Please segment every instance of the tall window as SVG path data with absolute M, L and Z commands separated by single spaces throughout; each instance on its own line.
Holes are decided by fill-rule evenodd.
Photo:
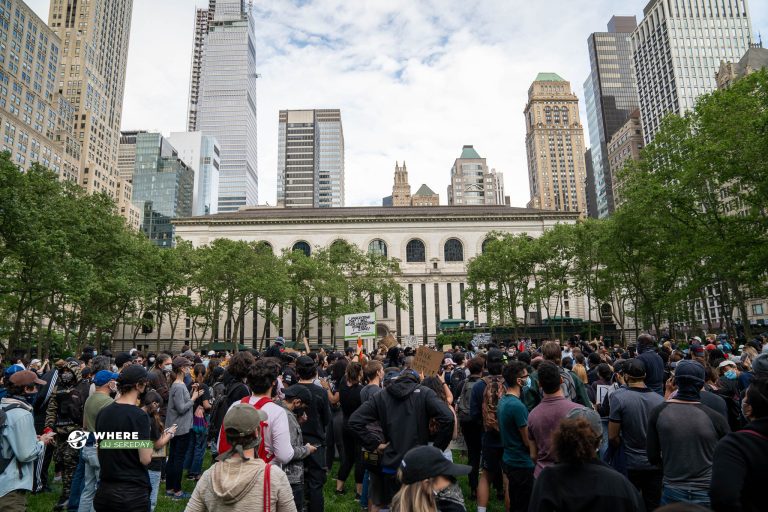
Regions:
M 387 244 L 383 241 L 379 239 L 375 239 L 369 243 L 368 250 L 369 253 L 383 256 L 387 258 Z
M 449 262 L 461 262 L 464 260 L 463 251 L 463 247 L 460 241 L 456 238 L 447 240 L 444 247 L 444 261 Z
M 299 241 L 294 244 L 292 248 L 292 251 L 298 251 L 302 252 L 306 255 L 305 256 L 309 257 L 311 253 L 311 248 L 309 244 L 305 241 Z
M 422 240 L 414 239 L 409 241 L 406 247 L 406 262 L 426 262 L 425 246 Z
M 484 253 L 487 251 L 489 243 L 492 241 L 492 238 L 488 238 L 484 240 L 481 247 L 481 252 Z

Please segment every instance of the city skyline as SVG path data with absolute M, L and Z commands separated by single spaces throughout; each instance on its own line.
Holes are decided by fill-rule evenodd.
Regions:
M 408 160 L 413 183 L 431 183 L 445 203 L 445 190 L 456 147 L 468 143 L 482 148 L 490 166 L 505 174 L 505 187 L 513 205 L 524 206 L 529 198 L 523 115 L 528 87 L 538 72 L 555 72 L 572 82 L 580 102 L 582 121 L 586 120 L 582 82 L 589 72 L 588 35 L 603 28 L 609 15 L 636 15 L 640 21 L 647 0 L 634 0 L 618 7 L 612 2 L 566 2 L 556 10 L 530 4 L 511 9 L 503 2 L 484 2 L 477 7 L 459 3 L 447 10 L 429 2 L 357 5 L 336 9 L 340 2 L 299 2 L 291 6 L 285 2 L 255 2 L 257 70 L 262 76 L 258 83 L 260 202 L 275 204 L 278 124 L 274 121 L 279 109 L 340 108 L 345 118 L 347 205 L 377 204 L 391 187 L 391 164 L 397 158 Z M 154 2 L 135 0 L 122 128 L 159 131 L 165 134 L 186 129 L 195 8 L 208 6 L 207 0 Z M 768 6 L 754 1 L 749 4 L 754 36 L 768 25 Z M 49 0 L 29 0 L 28 4 L 42 19 L 47 20 Z M 538 36 L 544 27 L 554 28 L 545 39 Z M 510 115 L 511 124 L 501 120 Z

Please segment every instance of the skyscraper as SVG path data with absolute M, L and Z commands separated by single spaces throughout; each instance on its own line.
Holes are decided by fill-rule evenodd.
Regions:
M 392 206 L 411 206 L 411 188 L 408 179 L 407 167 L 404 160 L 402 167 L 396 162 L 394 177 L 394 181 L 392 193 Z
M 529 208 L 563 211 L 578 211 L 586 216 L 587 210 L 585 192 L 586 170 L 584 158 L 585 150 L 583 131 L 579 116 L 578 98 L 572 93 L 570 83 L 554 73 L 539 73 L 527 92 L 529 100 L 524 111 L 526 126 L 526 144 L 529 172 L 529 180 L 531 199 L 528 204 Z
M 499 192 L 498 187 L 503 185 L 503 180 L 500 181 L 495 169 L 491 172 L 488 167 L 485 158 L 481 157 L 472 145 L 464 145 L 461 154 L 455 161 L 451 169 L 451 183 L 447 189 L 448 205 L 490 205 L 505 204 L 497 202 L 500 194 L 503 198 L 503 190 Z
M 621 173 L 628 161 L 632 160 L 636 161 L 640 160 L 640 150 L 644 147 L 639 108 L 629 115 L 629 117 L 625 124 L 616 131 L 608 142 L 607 151 L 608 159 L 610 170 L 614 202 L 616 207 L 622 204 L 623 200 L 621 196 L 622 181 L 621 177 Z
M 125 211 L 127 220 L 131 218 L 130 206 L 122 203 L 128 185 L 119 186 L 118 150 L 133 0 L 50 0 L 49 25 L 61 40 L 62 48 L 58 70 L 59 92 L 74 106 L 74 124 L 77 137 L 81 146 L 80 159 L 80 184 L 89 192 L 104 192 L 116 200 L 121 211 Z
M 196 114 L 196 130 L 216 138 L 220 145 L 222 154 L 219 183 L 218 212 L 232 212 L 245 205 L 256 205 L 258 201 L 256 83 L 256 55 L 254 19 L 250 6 L 243 0 L 216 0 L 214 16 L 209 20 L 208 31 L 205 35 Z
M 136 153 L 132 201 L 141 212 L 141 230 L 155 244 L 161 247 L 171 247 L 174 243 L 174 228 L 170 220 L 177 217 L 187 217 L 192 215 L 193 190 L 194 186 L 194 172 L 179 158 L 178 153 L 160 133 L 138 133 L 136 137 Z
M 751 39 L 751 27 L 746 0 L 726 0 L 715 2 L 696 0 L 651 0 L 644 9 L 644 17 L 632 37 L 633 61 L 636 74 L 641 114 L 642 131 L 646 144 L 654 139 L 664 116 L 670 113 L 681 114 L 693 108 L 697 97 L 716 88 L 715 76 L 721 61 L 736 61 L 748 50 Z
M 203 65 L 203 57 L 205 38 L 208 34 L 209 26 L 214 14 L 216 0 L 209 0 L 209 9 L 197 8 L 195 14 L 195 28 L 193 36 L 193 52 L 191 66 L 189 95 L 188 116 L 188 132 L 194 132 L 197 128 L 197 107 L 199 98 L 201 77 Z
M 598 217 L 602 218 L 614 211 L 613 191 L 607 153 L 607 144 L 613 134 L 625 123 L 629 116 L 639 106 L 631 59 L 631 34 L 637 28 L 636 18 L 632 16 L 613 16 L 608 23 L 608 31 L 592 33 L 588 39 L 588 44 L 591 72 L 584 85 L 585 101 L 591 148 L 591 165 L 595 190 L 588 193 L 594 195 Z
M 289 208 L 298 207 L 344 207 L 344 178 L 345 174 L 344 153 L 344 140 L 340 109 L 319 109 L 317 110 L 280 110 L 279 115 L 277 187 L 277 203 Z
M 135 168 L 136 152 L 136 143 L 137 135 L 141 133 L 147 133 L 143 130 L 138 130 L 134 131 L 121 131 L 118 153 L 118 171 L 121 179 L 131 183 L 132 181 Z
M 197 216 L 217 213 L 217 207 L 219 175 L 221 152 L 218 143 L 214 137 L 207 136 L 200 132 L 172 132 L 168 138 L 169 142 L 178 153 L 178 157 L 194 172 L 194 182 L 192 215 Z

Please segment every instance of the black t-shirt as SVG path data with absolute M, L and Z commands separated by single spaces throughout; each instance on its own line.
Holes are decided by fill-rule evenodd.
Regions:
M 194 402 L 192 409 L 194 413 L 198 406 L 202 406 L 205 400 L 211 401 L 211 395 L 209 386 L 204 383 L 200 383 L 200 389 L 202 392 L 198 398 Z M 189 389 L 191 395 L 191 385 L 190 384 Z
M 162 464 L 165 457 L 165 447 L 164 447 L 154 452 L 150 464 L 146 467 L 150 471 L 162 471 Z M 159 429 L 156 422 L 150 417 L 150 440 L 156 442 L 161 437 L 163 432 Z
M 100 480 L 106 482 L 139 485 L 151 490 L 147 467 L 142 464 L 139 455 L 138 449 L 99 449 L 98 456 L 100 467 Z M 150 440 L 150 419 L 146 412 L 136 406 L 114 402 L 101 410 L 96 418 L 95 431 L 106 433 L 110 432 L 137 433 L 139 440 Z
M 312 404 L 306 408 L 307 417 L 307 421 L 301 424 L 301 428 L 304 441 L 316 445 L 325 445 L 326 439 L 326 430 L 330 422 L 331 418 L 330 406 L 327 393 L 325 389 L 315 384 L 298 383 L 308 388 L 312 396 Z
M 362 402 L 361 399 L 361 391 L 363 387 L 361 384 L 357 384 L 350 386 L 347 384 L 346 379 L 343 379 L 339 388 L 340 402 L 343 416 L 345 421 L 359 408 Z

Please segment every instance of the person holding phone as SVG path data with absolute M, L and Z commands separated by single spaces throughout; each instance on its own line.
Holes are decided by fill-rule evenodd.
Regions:
M 193 422 L 193 405 L 200 395 L 201 391 L 198 386 L 193 385 L 191 395 L 184 381 L 186 376 L 190 373 L 191 362 L 185 357 L 178 356 L 173 359 L 172 366 L 174 380 L 169 392 L 169 401 L 166 416 L 166 425 L 177 424 L 177 429 L 170 443 L 168 460 L 166 467 L 166 494 L 173 499 L 188 499 L 190 495 L 182 491 L 182 477 L 184 460 L 188 450 Z
M 157 502 L 157 497 L 159 489 L 163 462 L 166 457 L 166 447 L 175 434 L 177 427 L 176 423 L 165 429 L 159 412 L 164 400 L 156 390 L 148 391 L 143 399 L 142 408 L 150 417 L 150 440 L 153 441 L 153 448 L 152 459 L 150 463 L 147 467 L 152 488 L 150 496 L 150 512 L 154 512 Z

